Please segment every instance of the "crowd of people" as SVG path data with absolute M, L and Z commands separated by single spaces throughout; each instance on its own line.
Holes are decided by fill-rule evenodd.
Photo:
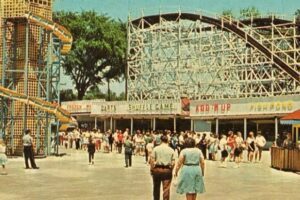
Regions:
M 162 131 L 145 131 L 137 130 L 131 135 L 128 128 L 123 131 L 119 130 L 113 132 L 109 130 L 103 133 L 95 129 L 91 130 L 83 129 L 74 129 L 73 131 L 65 132 L 60 132 L 59 137 L 60 144 L 66 148 L 74 148 L 78 150 L 87 150 L 90 143 L 95 144 L 95 152 L 101 151 L 106 153 L 113 152 L 121 153 L 124 152 L 130 152 L 131 155 L 144 156 L 146 164 L 154 147 L 160 144 L 160 136 L 165 133 L 168 138 L 168 145 L 179 154 L 181 150 L 184 149 L 184 142 L 186 138 L 194 138 L 196 147 L 200 149 L 205 159 L 214 160 L 212 161 L 221 160 L 221 167 L 226 167 L 226 161 L 236 162 L 236 167 L 240 167 L 240 162 L 244 161 L 249 162 L 261 162 L 262 154 L 262 150 L 266 143 L 266 140 L 259 130 L 255 136 L 253 132 L 249 132 L 248 137 L 244 140 L 241 132 L 236 132 L 230 131 L 226 134 L 219 135 L 207 132 L 201 133 L 197 133 L 192 131 L 188 131 L 177 133 L 168 130 Z M 244 155 L 246 150 L 247 156 Z M 129 164 L 124 165 L 129 167 Z

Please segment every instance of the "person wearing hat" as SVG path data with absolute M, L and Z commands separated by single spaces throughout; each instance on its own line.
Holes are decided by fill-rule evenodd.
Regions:
M 30 134 L 32 130 L 28 129 L 25 131 L 25 135 L 23 137 L 23 141 L 24 153 L 25 163 L 26 169 L 30 169 L 29 167 L 28 160 L 29 158 L 31 165 L 32 169 L 39 169 L 39 167 L 37 167 L 34 159 L 33 144 L 33 139 Z
M 265 140 L 264 135 L 263 137 L 260 130 L 259 132 L 258 130 L 257 135 L 255 139 L 255 141 L 257 148 L 255 154 L 255 161 L 256 163 L 258 158 L 258 162 L 261 162 L 262 152 L 263 148 L 266 144 L 266 138 Z

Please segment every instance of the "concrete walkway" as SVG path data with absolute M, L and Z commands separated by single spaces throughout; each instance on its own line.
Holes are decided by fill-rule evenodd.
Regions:
M 96 153 L 95 158 L 96 162 L 94 166 L 87 165 L 87 152 L 72 150 L 61 150 L 66 151 L 67 155 L 62 157 L 50 157 L 36 160 L 39 170 L 25 170 L 23 158 L 18 158 L 10 159 L 7 165 L 8 176 L 0 176 L 0 200 L 7 200 L 87 200 L 152 200 L 152 182 L 148 166 L 145 164 L 144 157 L 136 156 L 133 159 L 133 168 L 124 168 L 124 155 L 113 153 L 108 154 L 102 153 Z M 242 163 L 241 168 L 233 169 L 234 163 L 228 163 L 228 168 L 219 168 L 219 162 L 206 161 L 206 174 L 205 178 L 206 190 L 205 194 L 199 195 L 197 199 L 221 200 L 241 200 L 246 199 L 253 200 L 279 200 L 286 199 L 292 200 L 300 199 L 299 189 L 300 187 L 300 176 L 294 173 L 275 170 L 269 167 L 270 163 L 269 152 L 264 152 L 264 159 L 262 163 Z M 171 200 L 176 200 L 185 199 L 185 196 L 176 194 L 174 185 L 171 189 Z

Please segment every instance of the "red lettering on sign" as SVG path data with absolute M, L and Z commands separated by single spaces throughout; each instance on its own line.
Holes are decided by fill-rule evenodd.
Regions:
M 214 112 L 218 112 L 219 108 L 219 105 L 217 103 L 213 105 L 213 108 Z

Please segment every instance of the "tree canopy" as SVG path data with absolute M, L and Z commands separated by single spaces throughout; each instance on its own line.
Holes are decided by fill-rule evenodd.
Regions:
M 222 13 L 222 17 L 224 17 L 228 19 L 235 17 L 234 16 L 233 11 L 231 10 L 224 10 Z
M 297 23 L 300 23 L 300 9 L 297 9 L 295 12 L 296 19 Z
M 262 14 L 260 12 L 256 7 L 252 6 L 250 7 L 248 7 L 240 10 L 240 17 L 245 18 L 249 18 L 254 17 L 252 18 L 258 17 Z
M 108 80 L 121 78 L 125 71 L 126 61 L 125 55 L 126 51 L 126 27 L 121 21 L 117 21 L 110 18 L 105 15 L 100 15 L 93 11 L 84 11 L 80 13 L 76 12 L 68 12 L 60 11 L 54 13 L 53 19 L 67 28 L 73 36 L 73 43 L 71 52 L 63 58 L 63 67 L 67 75 L 69 75 L 74 83 L 77 91 L 77 99 L 82 100 L 86 92 L 91 87 L 102 83 Z

